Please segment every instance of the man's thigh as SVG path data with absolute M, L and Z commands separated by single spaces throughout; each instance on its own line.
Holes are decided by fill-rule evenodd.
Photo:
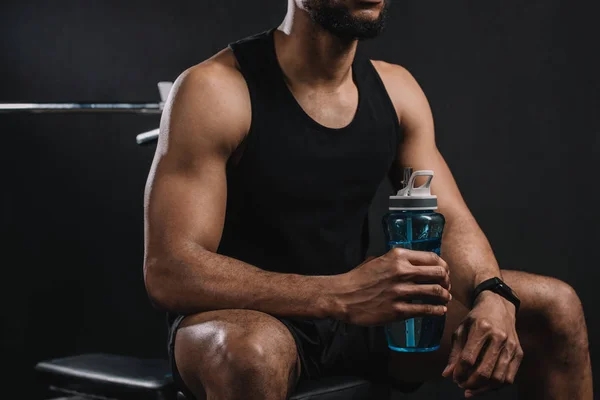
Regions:
M 401 353 L 390 350 L 389 374 L 391 378 L 400 383 L 414 383 L 428 381 L 441 378 L 441 374 L 447 364 L 451 348 L 451 338 L 453 334 L 469 312 L 467 308 L 456 300 L 452 300 L 448 305 L 448 310 L 443 338 L 439 350 L 429 353 Z M 536 321 L 535 317 L 545 306 L 543 296 L 544 288 L 551 285 L 555 279 L 517 271 L 502 270 L 502 275 L 506 283 L 517 292 L 521 300 L 521 305 L 517 321 L 517 332 L 521 339 L 523 331 L 529 329 L 527 321 Z

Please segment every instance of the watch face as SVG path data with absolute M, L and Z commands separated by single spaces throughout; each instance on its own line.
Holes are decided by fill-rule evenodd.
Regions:
M 499 290 L 505 293 L 510 296 L 517 297 L 516 295 L 511 288 L 502 282 L 500 282 L 497 287 Z
M 488 287 L 492 287 L 497 288 L 501 286 L 503 282 L 498 278 L 492 278 L 486 283 L 488 283 Z
M 492 278 L 480 284 L 475 293 L 474 298 L 476 298 L 482 291 L 486 290 L 490 290 L 498 294 L 514 304 L 518 312 L 520 300 L 515 292 L 499 278 L 495 277 L 497 278 Z

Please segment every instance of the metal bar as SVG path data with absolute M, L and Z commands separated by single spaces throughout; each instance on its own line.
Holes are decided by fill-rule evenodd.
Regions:
M 0 103 L 0 113 L 124 113 L 147 114 L 162 114 L 163 103 Z
M 136 136 L 136 140 L 137 144 L 141 145 L 144 144 L 151 142 L 154 140 L 158 139 L 159 133 L 159 129 L 154 129 L 154 130 L 140 134 Z

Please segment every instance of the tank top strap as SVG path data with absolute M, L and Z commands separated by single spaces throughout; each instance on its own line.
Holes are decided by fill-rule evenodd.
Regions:
M 275 64 L 276 60 L 273 56 L 271 48 L 273 39 L 273 34 L 276 28 L 273 28 L 268 30 L 246 38 L 230 43 L 228 47 L 232 50 L 240 67 L 241 72 L 248 84 L 251 88 L 266 84 L 271 85 L 273 82 L 277 65 Z

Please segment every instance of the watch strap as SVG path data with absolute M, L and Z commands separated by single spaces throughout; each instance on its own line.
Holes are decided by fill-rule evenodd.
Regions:
M 492 291 L 497 294 L 503 297 L 510 302 L 515 305 L 516 311 L 518 312 L 520 305 L 520 300 L 511 288 L 505 283 L 500 279 L 496 277 L 497 278 L 492 278 L 482 282 L 474 289 L 472 299 L 472 305 L 474 305 L 476 299 L 483 291 L 488 290 Z

